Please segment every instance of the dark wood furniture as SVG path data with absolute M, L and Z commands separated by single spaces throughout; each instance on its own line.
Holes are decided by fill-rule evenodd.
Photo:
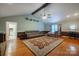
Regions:
M 69 31 L 71 32 L 61 32 L 61 36 L 67 36 L 77 38 L 79 38 L 79 32 L 73 32 Z
M 4 33 L 0 33 L 0 56 L 3 56 L 4 54 L 4 49 L 5 47 L 3 42 L 5 41 L 5 34 Z
M 79 33 L 75 32 L 70 32 L 69 31 L 68 36 L 76 38 L 79 38 Z
M 19 38 L 22 39 L 27 39 L 27 34 L 26 36 L 25 32 L 19 32 L 18 35 Z
M 5 34 L 4 33 L 0 33 L 0 43 L 4 42 L 5 40 Z

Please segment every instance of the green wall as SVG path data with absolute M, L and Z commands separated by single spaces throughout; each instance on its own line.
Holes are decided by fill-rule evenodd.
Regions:
M 40 20 L 42 19 L 39 19 L 31 15 L 27 16 L 14 16 L 8 17 L 0 18 L 0 32 L 5 32 L 6 26 L 5 28 L 6 24 L 5 25 L 6 21 L 17 22 L 18 23 L 17 28 L 18 26 L 17 31 L 19 32 L 26 31 L 30 31 L 35 30 L 44 31 L 44 23 Z M 31 21 L 24 19 L 27 17 L 30 19 L 34 19 L 39 20 L 39 22 Z

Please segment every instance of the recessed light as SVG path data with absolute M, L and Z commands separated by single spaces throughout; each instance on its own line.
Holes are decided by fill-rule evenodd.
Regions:
M 78 13 L 74 13 L 74 17 L 75 16 L 79 15 Z
M 65 16 L 68 18 L 71 16 L 69 15 Z

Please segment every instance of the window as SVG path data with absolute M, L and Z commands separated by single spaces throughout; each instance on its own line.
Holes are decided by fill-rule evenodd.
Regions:
M 76 31 L 77 27 L 75 24 L 71 24 L 73 25 L 70 25 L 70 31 Z
M 71 30 L 76 29 L 76 25 L 71 25 L 70 28 Z
M 51 30 L 53 33 L 57 31 L 58 31 L 58 27 L 57 24 L 52 24 L 52 30 Z

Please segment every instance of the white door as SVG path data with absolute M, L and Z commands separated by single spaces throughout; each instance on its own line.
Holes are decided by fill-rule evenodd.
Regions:
M 6 40 L 12 40 L 17 39 L 17 23 L 15 22 L 6 22 Z
M 17 23 L 15 22 L 6 22 L 6 49 L 5 56 L 7 52 L 7 56 L 8 55 L 16 48 L 16 44 L 17 34 Z

